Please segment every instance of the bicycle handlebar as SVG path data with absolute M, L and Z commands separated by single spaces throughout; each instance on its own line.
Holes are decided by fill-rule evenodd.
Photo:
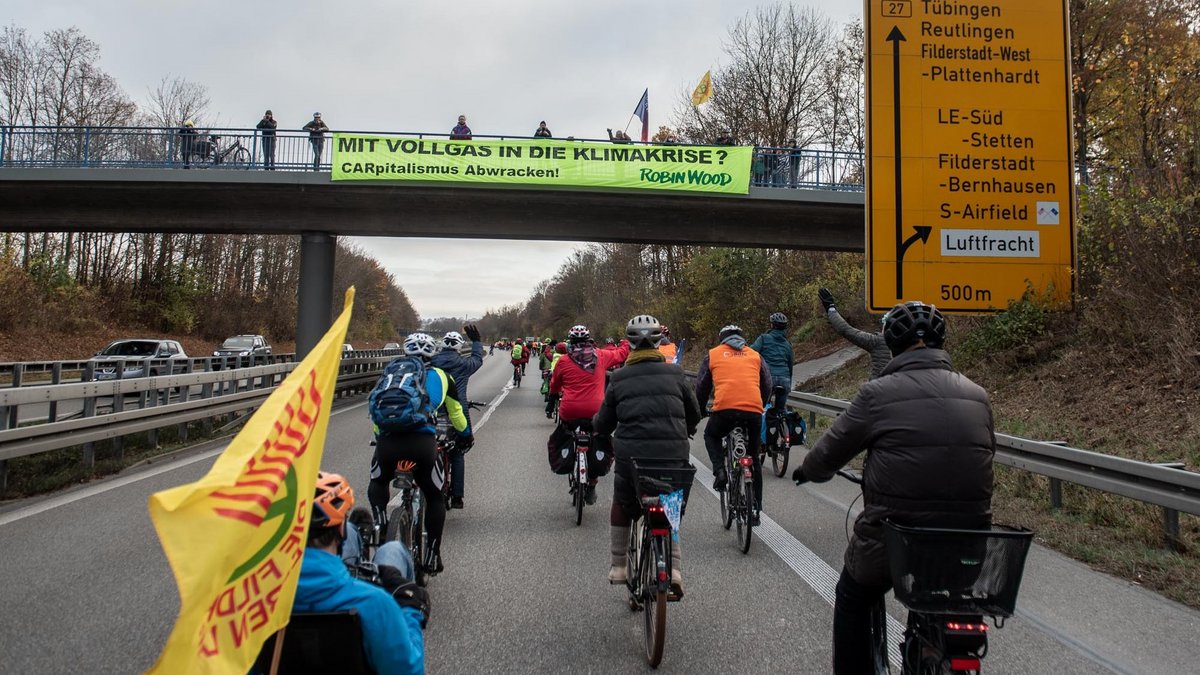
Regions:
M 839 469 L 836 473 L 840 476 L 851 482 L 861 486 L 863 483 L 863 477 L 860 473 L 845 469 Z

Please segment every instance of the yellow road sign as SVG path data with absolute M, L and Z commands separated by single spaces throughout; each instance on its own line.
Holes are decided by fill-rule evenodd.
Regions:
M 1075 216 L 1067 6 L 1064 0 L 866 0 L 867 66 L 867 307 L 881 312 L 904 300 L 924 300 L 948 312 L 971 313 L 1001 311 L 1031 288 L 1062 309 L 1072 307 L 1075 285 Z

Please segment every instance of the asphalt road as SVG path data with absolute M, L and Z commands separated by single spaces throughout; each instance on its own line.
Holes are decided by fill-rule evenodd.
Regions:
M 449 513 L 443 555 L 448 569 L 430 582 L 434 614 L 426 635 L 428 671 L 436 673 L 619 673 L 648 671 L 642 658 L 641 616 L 628 611 L 623 589 L 607 585 L 609 477 L 601 481 L 598 504 L 587 508 L 582 527 L 575 527 L 565 477 L 551 475 L 545 461 L 545 439 L 553 425 L 543 415 L 535 374 L 522 389 L 505 390 L 511 371 L 501 357 L 490 357 L 471 383 L 471 399 L 501 402 L 489 416 L 474 412 L 480 440 L 467 459 L 467 509 Z M 173 580 L 145 509 L 150 493 L 200 478 L 221 448 L 213 445 L 153 466 L 41 500 L 6 505 L 0 513 L 0 566 L 7 580 L 0 588 L 0 673 L 139 673 L 154 662 L 179 608 Z M 696 488 L 681 530 L 686 598 L 669 606 L 667 646 L 660 672 L 701 673 L 829 672 L 831 609 L 827 598 L 844 550 L 846 509 L 857 489 L 843 481 L 804 488 L 767 476 L 764 524 L 747 556 L 737 551 L 733 534 L 720 528 L 717 499 L 706 487 Z M 1028 564 L 1018 617 L 993 633 L 985 667 L 989 673 L 1171 672 L 1191 669 L 1200 654 L 1200 614 L 1039 548 Z M 350 477 L 358 497 L 365 502 L 371 435 L 361 400 L 336 406 L 322 466 Z M 696 458 L 705 456 L 699 437 L 692 446 Z

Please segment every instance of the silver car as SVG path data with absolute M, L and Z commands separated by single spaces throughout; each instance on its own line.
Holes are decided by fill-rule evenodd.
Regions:
M 187 356 L 179 342 L 173 340 L 151 339 L 125 339 L 112 342 L 90 360 L 98 362 L 92 378 L 99 381 L 117 379 L 116 364 L 110 362 L 127 361 L 121 379 L 186 372 L 187 366 Z M 144 361 L 148 358 L 152 359 L 148 373 L 143 373 Z

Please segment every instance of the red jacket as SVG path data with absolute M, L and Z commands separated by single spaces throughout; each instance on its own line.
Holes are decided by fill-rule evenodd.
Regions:
M 560 418 L 564 420 L 574 420 L 591 419 L 599 410 L 605 394 L 606 370 L 610 367 L 624 363 L 630 351 L 629 343 L 623 340 L 617 349 L 596 349 L 597 365 L 592 373 L 587 372 L 568 357 L 561 358 L 554 369 L 550 384 L 550 394 L 562 396 L 559 411 Z

